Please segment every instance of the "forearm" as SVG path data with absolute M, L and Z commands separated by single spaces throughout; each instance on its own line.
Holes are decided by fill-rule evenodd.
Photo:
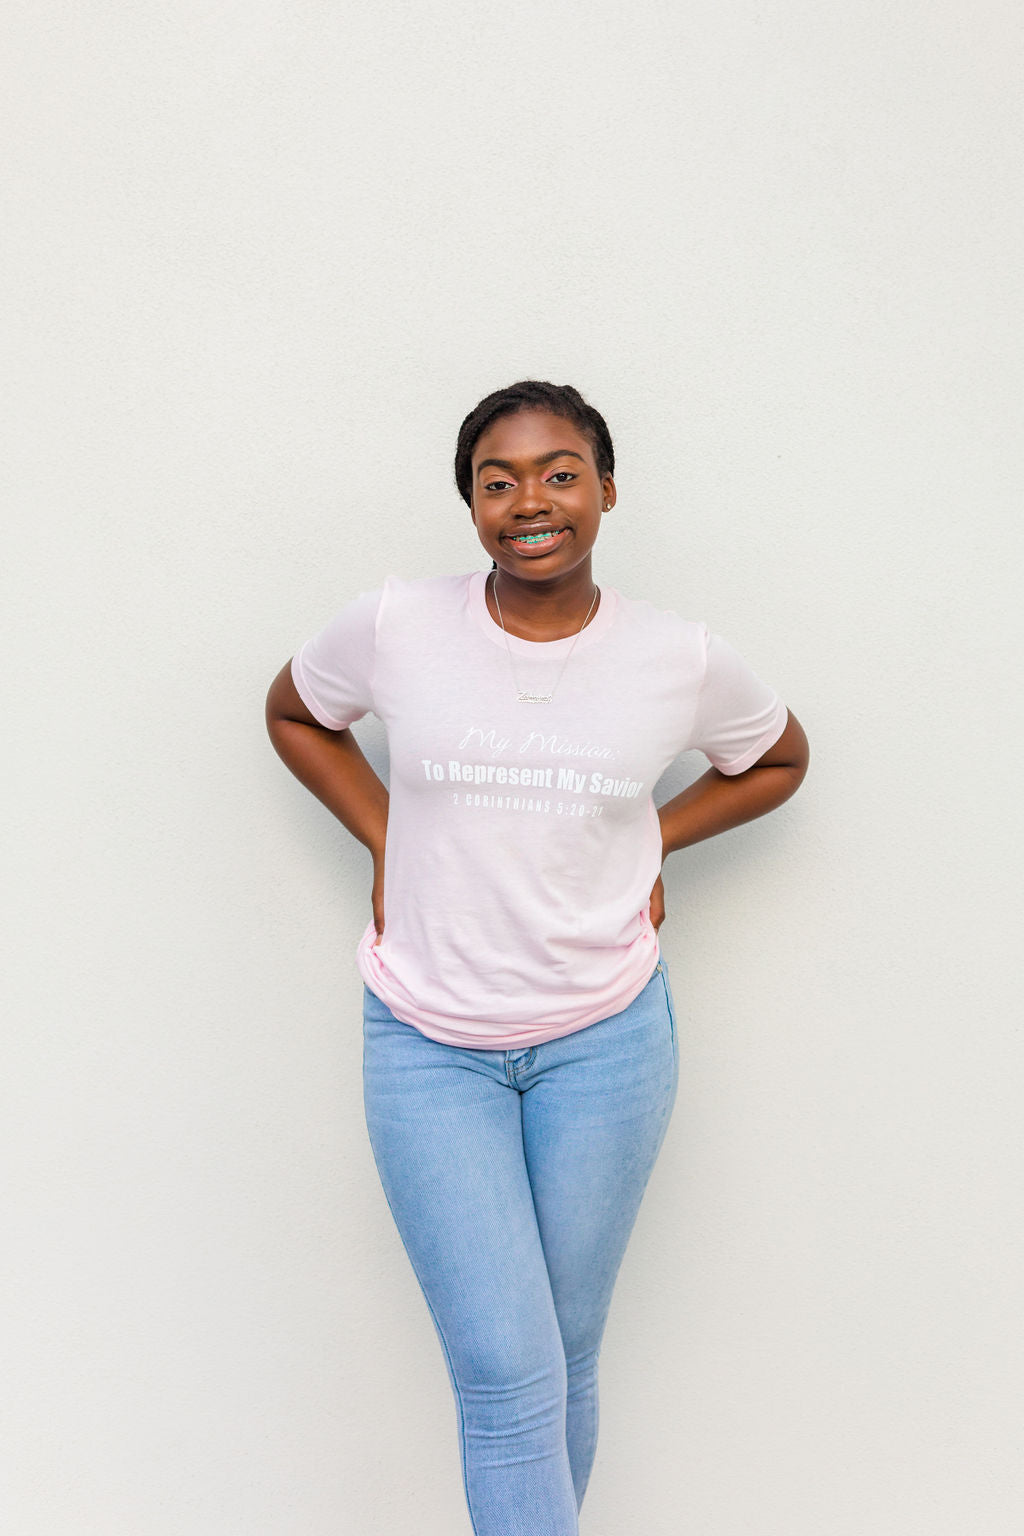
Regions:
M 785 802 L 797 789 L 803 776 L 803 772 L 789 765 L 756 765 L 740 774 L 728 777 L 713 768 L 659 809 L 664 856 L 761 816 Z
M 365 757 L 349 729 L 338 732 L 292 719 L 268 718 L 268 729 L 274 748 L 290 770 L 373 855 L 375 860 L 383 858 L 388 815 L 389 797 L 386 788 Z

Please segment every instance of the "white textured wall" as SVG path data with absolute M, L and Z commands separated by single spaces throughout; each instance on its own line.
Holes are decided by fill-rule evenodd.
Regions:
M 483 392 L 527 373 L 575 383 L 608 415 L 620 456 L 619 503 L 599 547 L 598 578 L 713 623 L 782 691 L 812 736 L 814 768 L 799 796 L 774 817 L 671 860 L 666 944 L 682 1016 L 682 1081 L 673 1123 L 622 1272 L 603 1352 L 602 1440 L 582 1523 L 584 1536 L 1017 1536 L 1021 1505 L 1019 884 L 1020 315 L 1018 310 L 1021 10 L 1007 0 L 875 0 L 840 8 L 787 0 L 398 4 L 8 1 L 4 11 L 9 436 L 3 538 L 9 907 L 3 1120 L 8 1519 L 10 1536 L 448 1536 L 467 1530 L 444 1360 L 378 1186 L 362 1118 L 356 939 L 368 914 L 368 859 L 280 767 L 262 733 L 262 696 L 277 667 L 345 600 L 385 577 L 468 569 L 483 559 L 448 467 L 458 420 Z M 372 722 L 359 734 L 380 762 L 383 740 Z

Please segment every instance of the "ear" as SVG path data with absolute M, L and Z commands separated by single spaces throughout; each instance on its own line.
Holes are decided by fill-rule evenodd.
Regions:
M 616 489 L 613 477 L 610 475 L 605 475 L 602 480 L 602 506 L 605 511 L 610 510 L 614 507 L 617 497 Z

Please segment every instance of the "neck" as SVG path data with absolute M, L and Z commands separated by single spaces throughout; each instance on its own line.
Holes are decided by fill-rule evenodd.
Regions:
M 496 622 L 502 623 L 507 632 L 525 639 L 548 640 L 563 638 L 577 633 L 585 622 L 590 622 L 599 605 L 595 599 L 596 593 L 589 557 L 582 565 L 556 579 L 543 582 L 522 580 L 502 569 L 492 570 L 485 585 L 488 606 Z

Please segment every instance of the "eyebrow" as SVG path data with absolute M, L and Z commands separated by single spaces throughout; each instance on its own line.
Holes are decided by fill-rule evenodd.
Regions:
M 533 461 L 536 466 L 542 467 L 562 457 L 572 457 L 586 464 L 585 458 L 571 449 L 560 449 L 538 457 Z M 481 462 L 476 473 L 480 474 L 485 468 L 494 467 L 514 473 L 516 467 L 509 461 L 494 458 L 490 458 Z

